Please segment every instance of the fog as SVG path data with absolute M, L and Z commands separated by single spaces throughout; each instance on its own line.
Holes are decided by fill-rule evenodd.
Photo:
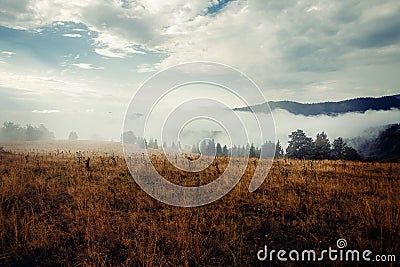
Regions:
M 295 115 L 284 110 L 274 110 L 272 114 L 276 131 L 276 137 L 271 124 L 271 116 L 269 115 L 264 121 L 268 125 L 262 125 L 265 129 L 263 138 L 264 142 L 268 140 L 275 141 L 279 139 L 285 149 L 288 142 L 288 135 L 297 129 L 303 129 L 308 136 L 314 138 L 319 133 L 323 131 L 328 134 L 329 139 L 332 141 L 339 136 L 348 139 L 358 137 L 362 137 L 367 139 L 375 137 L 381 128 L 386 125 L 400 122 L 400 110 L 380 111 L 368 111 L 364 113 L 348 113 L 335 116 L 322 115 L 316 116 L 311 116 Z M 244 126 L 240 125 L 233 125 L 234 130 L 229 132 L 220 125 L 228 128 L 232 125 L 224 125 L 222 122 L 226 121 L 230 122 L 226 117 L 232 112 L 225 109 L 218 110 L 214 109 L 213 112 L 215 116 L 221 123 L 221 125 L 215 123 L 194 123 L 183 125 L 175 125 L 177 132 L 181 129 L 179 136 L 182 145 L 191 145 L 205 138 L 212 138 L 216 141 L 229 146 L 232 139 L 238 140 L 237 134 L 241 133 L 240 128 L 245 127 L 246 136 L 239 145 L 244 145 L 246 139 L 249 143 L 254 142 L 255 145 L 260 146 L 261 142 L 259 138 L 259 128 L 254 116 L 251 112 L 234 112 L 242 121 Z M 155 128 L 149 131 L 147 136 L 160 137 Z M 166 140 L 168 144 L 173 141 Z M 180 121 L 175 118 L 175 122 Z
M 349 113 L 336 116 L 321 115 L 317 116 L 309 116 L 295 115 L 283 110 L 274 110 L 272 113 L 276 130 L 276 139 L 280 140 L 283 147 L 287 148 L 288 135 L 297 129 L 303 129 L 308 136 L 315 138 L 316 134 L 323 131 L 327 133 L 331 141 L 340 136 L 346 139 L 350 139 L 359 136 L 368 138 L 375 137 L 381 126 L 400 122 L 400 110 L 382 111 L 368 111 L 364 113 Z M 30 124 L 37 126 L 42 123 L 50 130 L 54 132 L 56 139 L 67 139 L 69 131 L 76 131 L 80 139 L 119 141 L 123 129 L 124 115 L 122 111 L 110 113 L 105 112 L 101 114 L 94 112 L 90 112 L 77 116 L 59 113 L 53 114 L 44 114 L 40 117 L 36 114 L 30 114 L 22 119 L 18 117 L 2 118 L 2 121 L 11 121 L 23 125 Z M 254 118 L 254 114 L 247 112 L 234 112 L 225 108 L 219 108 L 215 106 L 208 109 L 212 113 L 215 120 L 221 124 L 208 120 L 196 120 L 184 125 L 175 125 L 175 139 L 170 136 L 166 141 L 169 145 L 178 138 L 178 132 L 182 145 L 191 145 L 205 138 L 211 138 L 220 143 L 229 145 L 232 138 L 238 140 L 243 133 L 240 129 L 244 129 L 247 135 L 240 139 L 242 145 L 247 140 L 255 143 L 258 147 L 261 143 L 259 136 L 260 130 Z M 160 145 L 162 139 L 160 131 L 167 115 L 164 109 L 152 115 L 152 120 L 146 133 L 147 137 L 158 138 Z M 274 132 L 271 128 L 271 116 L 266 116 L 267 125 L 263 125 L 267 134 L 263 139 L 274 141 Z M 228 118 L 232 112 L 236 114 L 245 126 L 229 122 Z M 145 120 L 144 116 L 136 116 L 135 121 Z M 179 114 L 175 114 L 176 118 L 172 121 L 178 122 Z M 140 130 L 136 128 L 135 134 L 140 136 Z M 224 127 L 231 129 L 229 135 Z M 196 108 L 206 109 L 208 108 L 203 106 Z
M 381 127 L 386 125 L 400 122 L 400 110 L 382 111 L 368 111 L 364 113 L 348 113 L 336 116 L 318 115 L 320 116 L 310 116 L 294 115 L 284 110 L 277 110 L 273 112 L 277 131 L 277 138 L 280 139 L 284 147 L 287 147 L 288 134 L 297 129 L 303 129 L 307 135 L 315 138 L 316 134 L 323 131 L 328 134 L 329 139 L 332 141 L 339 136 L 348 139 L 359 137 L 372 138 L 376 136 Z

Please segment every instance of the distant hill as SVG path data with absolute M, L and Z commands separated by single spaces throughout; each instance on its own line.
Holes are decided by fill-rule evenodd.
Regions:
M 400 95 L 394 95 L 390 96 L 385 96 L 376 98 L 368 97 L 358 98 L 335 102 L 307 103 L 307 104 L 291 101 L 268 101 L 271 110 L 280 109 L 286 110 L 291 113 L 297 115 L 313 116 L 320 115 L 325 115 L 334 116 L 345 113 L 354 112 L 364 113 L 368 110 L 381 110 L 400 109 Z M 266 102 L 262 104 L 245 107 L 233 108 L 234 111 L 263 112 L 265 109 Z

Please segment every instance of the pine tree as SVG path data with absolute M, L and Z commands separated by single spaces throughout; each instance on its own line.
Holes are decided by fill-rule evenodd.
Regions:
M 289 139 L 289 144 L 287 148 L 286 155 L 290 158 L 308 159 L 312 157 L 313 147 L 313 142 L 312 138 L 306 136 L 303 130 L 299 129 L 296 130 L 289 135 L 290 141 Z
M 252 143 L 249 149 L 249 156 L 250 158 L 254 157 L 258 157 L 257 154 L 257 150 L 254 145 L 254 143 Z
M 216 155 L 218 156 L 222 156 L 223 155 L 222 148 L 219 142 L 218 142 L 216 146 Z
M 345 150 L 346 145 L 342 138 L 343 137 L 339 137 L 333 141 L 332 157 L 335 159 L 342 159 L 344 158 Z
M 284 152 L 280 142 L 279 139 L 276 144 L 275 151 L 275 158 L 282 158 L 284 156 Z
M 78 136 L 76 132 L 72 131 L 71 131 L 68 137 L 68 140 L 73 141 L 78 140 Z
M 227 147 L 227 145 L 224 145 L 222 149 L 222 152 L 223 156 L 229 156 L 229 151 Z
M 322 132 L 318 134 L 317 135 L 315 141 L 314 147 L 313 158 L 318 159 L 329 159 L 331 155 L 331 145 L 326 133 Z
M 157 139 L 155 139 L 153 144 L 153 148 L 156 149 L 160 148 L 158 147 L 158 143 Z

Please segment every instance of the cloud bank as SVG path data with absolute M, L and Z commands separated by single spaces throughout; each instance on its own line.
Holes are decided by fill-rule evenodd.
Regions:
M 95 51 L 102 56 L 116 58 L 123 58 L 140 53 L 162 53 L 159 61 L 149 66 L 147 62 L 136 67 L 141 71 L 155 71 L 179 63 L 196 60 L 206 60 L 219 62 L 238 68 L 251 76 L 269 95 L 272 100 L 288 99 L 293 100 L 316 100 L 318 91 L 327 100 L 326 93 L 336 100 L 357 96 L 373 96 L 397 93 L 399 82 L 394 70 L 399 69 L 400 55 L 399 51 L 400 31 L 400 1 L 346 1 L 342 2 L 322 1 L 274 1 L 254 0 L 220 1 L 193 1 L 189 2 L 181 0 L 157 1 L 144 0 L 128 1 L 59 1 L 39 0 L 14 2 L 1 0 L 1 9 L 0 24 L 14 29 L 33 29 L 59 21 L 71 21 L 84 24 L 92 31 L 99 34 L 91 41 Z M 78 34 L 68 33 L 64 36 L 78 37 Z

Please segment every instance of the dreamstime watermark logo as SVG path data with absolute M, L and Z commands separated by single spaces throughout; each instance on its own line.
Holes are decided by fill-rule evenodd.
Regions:
M 263 249 L 259 250 L 257 253 L 257 259 L 260 261 L 266 261 L 271 262 L 276 260 L 285 262 L 290 261 L 296 262 L 297 261 L 311 262 L 316 261 L 347 261 L 358 262 L 362 261 L 371 262 L 396 262 L 396 256 L 392 254 L 384 255 L 386 254 L 376 254 L 374 255 L 372 251 L 368 250 L 360 251 L 359 250 L 345 249 L 347 246 L 347 241 L 341 238 L 337 240 L 336 245 L 337 249 L 330 247 L 328 249 L 322 250 L 318 252 L 312 249 L 302 250 L 303 251 L 293 250 L 288 251 L 283 249 L 279 250 L 273 250 L 275 249 L 268 250 L 268 247 L 265 245 Z
M 337 242 L 337 244 L 336 244 L 339 249 L 345 248 L 347 245 L 347 241 L 344 239 L 338 239 Z
M 275 126 L 271 111 L 264 96 L 259 88 L 247 76 L 235 69 L 225 65 L 209 62 L 194 62 L 177 65 L 159 72 L 146 81 L 135 93 L 127 109 L 124 120 L 123 135 L 123 144 L 125 160 L 132 176 L 139 186 L 152 197 L 167 204 L 184 207 L 193 207 L 208 204 L 222 197 L 233 189 L 243 175 L 248 165 L 250 151 L 248 144 L 255 143 L 262 144 L 267 140 L 275 141 Z M 153 164 L 160 153 L 175 168 L 188 172 L 199 172 L 211 167 L 217 152 L 214 148 L 206 152 L 203 144 L 214 144 L 213 137 L 203 133 L 211 133 L 218 136 L 223 135 L 228 144 L 226 148 L 232 148 L 238 145 L 246 148 L 240 157 L 234 157 L 232 150 L 229 156 L 229 163 L 222 173 L 214 180 L 208 184 L 194 187 L 180 186 L 169 181 L 159 173 Z M 273 154 L 271 159 L 254 161 L 255 169 L 249 188 L 250 192 L 256 190 L 263 182 L 272 164 Z M 195 141 L 200 153 L 199 158 L 187 157 L 188 143 L 185 148 L 181 141 L 185 139 Z M 257 105 L 257 112 L 239 112 L 234 110 L 235 107 L 249 107 Z M 136 143 L 125 136 L 130 132 Z M 171 145 L 163 145 L 172 143 L 175 145 L 176 150 L 169 149 Z M 263 146 L 259 154 L 263 155 Z

